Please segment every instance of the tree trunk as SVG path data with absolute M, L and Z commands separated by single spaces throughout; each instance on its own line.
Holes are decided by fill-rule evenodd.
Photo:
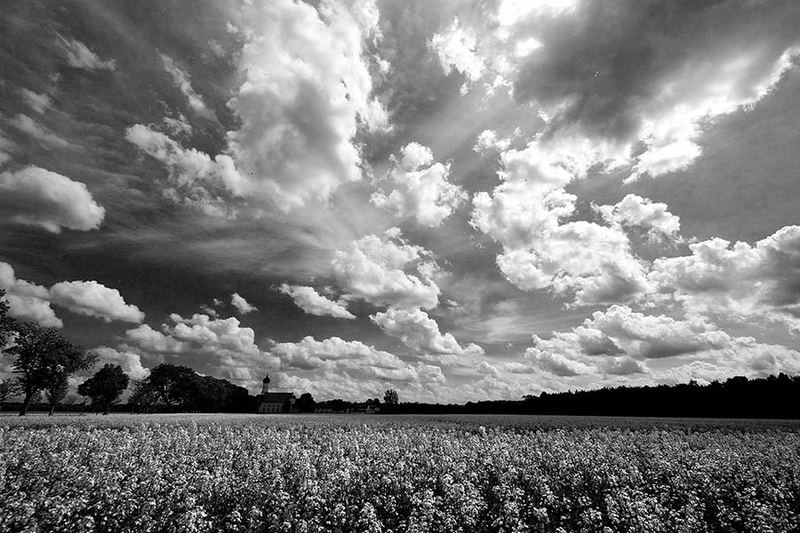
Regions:
M 19 416 L 25 416 L 27 413 L 30 403 L 31 398 L 33 394 L 31 393 L 26 393 L 21 407 L 20 409 Z
M 105 404 L 104 406 L 103 415 L 108 415 L 110 406 L 109 404 Z
M 56 404 L 55 403 L 51 403 L 50 406 L 48 416 L 53 416 L 54 410 L 56 406 Z

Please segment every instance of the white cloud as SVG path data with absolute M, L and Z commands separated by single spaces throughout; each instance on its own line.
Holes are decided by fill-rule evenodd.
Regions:
M 346 341 L 337 337 L 333 337 L 319 341 L 308 335 L 297 343 L 279 343 L 271 349 L 271 353 L 280 359 L 282 368 L 307 370 L 324 369 L 331 371 L 346 372 L 352 376 L 402 382 L 429 383 L 440 383 L 446 381 L 438 366 L 424 364 L 410 365 L 395 355 L 364 344 L 359 341 Z
M 566 332 L 555 332 L 550 339 L 542 339 L 534 334 L 534 346 L 526 350 L 522 364 L 517 364 L 516 371 L 531 372 L 538 368 L 559 376 L 644 373 L 657 381 L 683 381 L 700 378 L 709 380 L 723 378 L 736 374 L 762 376 L 783 372 L 795 372 L 800 366 L 800 353 L 785 347 L 759 343 L 751 337 L 734 337 L 718 328 L 699 315 L 690 315 L 682 321 L 663 315 L 646 315 L 636 312 L 625 306 L 612 306 L 604 311 L 597 311 L 581 325 Z M 645 361 L 664 361 L 672 364 L 645 365 Z
M 441 354 L 470 355 L 477 355 L 485 353 L 482 348 L 474 344 L 462 347 L 450 333 L 442 334 L 436 321 L 428 316 L 426 312 L 420 309 L 397 309 L 391 308 L 384 312 L 380 312 L 370 316 L 371 320 L 382 329 L 384 333 L 398 338 L 412 349 L 428 353 Z
M 800 245 L 800 226 L 787 226 L 753 245 L 743 242 L 732 244 L 728 241 L 717 238 L 690 244 L 691 255 L 686 256 L 655 259 L 649 278 L 662 295 L 670 295 L 691 311 L 701 313 L 717 313 L 742 320 L 753 318 L 784 323 L 794 330 L 800 330 Z
M 202 373 L 249 384 L 253 380 L 264 375 L 270 367 L 274 367 L 277 360 L 267 352 L 261 350 L 255 342 L 255 333 L 253 329 L 240 327 L 240 321 L 233 317 L 225 319 L 216 319 L 203 314 L 195 314 L 190 318 L 184 318 L 176 314 L 171 314 L 169 323 L 161 324 L 161 331 L 156 331 L 146 324 L 127 331 L 124 343 L 120 346 L 120 350 L 138 353 L 146 364 L 151 367 L 163 362 L 168 362 L 187 365 Z
M 498 138 L 497 134 L 494 130 L 488 129 L 482 131 L 477 138 L 473 150 L 478 153 L 483 154 L 491 151 L 504 152 L 510 147 L 510 139 Z
M 596 312 L 580 326 L 573 330 L 583 351 L 590 355 L 607 353 L 607 347 L 618 347 L 622 352 L 635 357 L 646 359 L 672 357 L 677 355 L 694 353 L 704 350 L 719 349 L 729 346 L 732 339 L 728 334 L 717 329 L 701 317 L 691 316 L 684 320 L 677 320 L 664 315 L 646 315 L 632 311 L 629 307 L 614 305 L 604 311 Z
M 84 184 L 74 181 L 63 175 L 34 166 L 30 166 L 16 171 L 0 172 L 0 217 L 22 224 L 42 227 L 51 232 L 58 233 L 64 228 L 86 231 L 99 227 L 105 216 L 105 209 L 97 204 Z
M 247 314 L 253 312 L 257 310 L 257 308 L 246 301 L 246 299 L 241 296 L 237 293 L 233 293 L 231 296 L 231 304 L 237 309 L 240 314 Z
M 281 293 L 291 296 L 295 304 L 304 311 L 309 314 L 317 316 L 330 316 L 338 318 L 351 319 L 357 318 L 346 309 L 345 301 L 338 302 L 331 300 L 317 293 L 313 287 L 304 286 L 290 285 L 283 283 L 280 288 Z
M 65 307 L 74 313 L 101 318 L 107 322 L 114 320 L 139 323 L 144 319 L 144 314 L 134 305 L 126 304 L 118 290 L 106 287 L 95 281 L 71 281 L 55 283 L 50 289 L 50 301 L 57 305 Z
M 332 263 L 336 277 L 351 296 L 363 299 L 373 304 L 407 308 L 421 307 L 428 310 L 437 306 L 440 290 L 429 274 L 432 262 L 430 252 L 418 246 L 408 244 L 400 238 L 400 231 L 394 228 L 385 233 L 383 237 L 368 235 L 351 243 L 348 249 L 335 252 Z
M 249 191 L 249 181 L 239 173 L 231 156 L 220 154 L 212 158 L 207 154 L 194 149 L 184 149 L 175 141 L 162 133 L 140 124 L 136 124 L 126 130 L 125 138 L 149 155 L 165 164 L 171 170 L 170 181 L 182 192 L 189 195 L 196 186 L 205 186 L 212 189 L 221 188 L 236 196 L 241 196 Z
M 667 239 L 677 239 L 680 228 L 680 221 L 679 217 L 669 212 L 667 204 L 661 203 L 655 203 L 648 199 L 632 194 L 628 194 L 621 201 L 614 205 L 593 206 L 595 210 L 610 224 L 630 228 L 635 228 L 644 231 L 652 240 Z
M 118 290 L 106 287 L 95 281 L 76 281 L 55 283 L 50 289 L 16 278 L 13 268 L 6 263 L 0 262 L 0 288 L 7 289 L 7 297 L 11 306 L 11 316 L 25 320 L 32 320 L 49 327 L 62 327 L 63 323 L 55 314 L 50 304 L 64 307 L 75 313 L 100 318 L 108 322 L 114 320 L 139 323 L 143 320 L 144 314 L 134 305 L 127 305 Z
M 0 262 L 0 288 L 6 289 L 6 299 L 10 306 L 9 316 L 22 320 L 34 321 L 46 327 L 62 327 L 63 323 L 56 315 L 50 304 L 49 297 L 49 291 L 44 287 L 16 278 L 13 268 L 8 263 Z
M 375 192 L 370 199 L 375 205 L 392 210 L 398 217 L 413 216 L 419 224 L 436 228 L 466 200 L 466 195 L 461 188 L 447 181 L 451 165 L 433 162 L 432 154 L 428 148 L 417 143 L 410 143 L 402 148 L 400 158 L 392 158 L 393 165 L 384 180 L 390 192 Z
M 106 346 L 97 347 L 91 350 L 98 355 L 100 364 L 110 363 L 119 365 L 128 376 L 133 380 L 141 380 L 145 378 L 149 375 L 149 369 L 143 367 L 141 361 L 139 354 L 127 351 L 122 351 Z
M 445 74 L 449 74 L 454 69 L 461 73 L 469 80 L 473 82 L 481 78 L 485 68 L 483 59 L 475 53 L 477 46 L 477 37 L 469 30 L 461 27 L 457 18 L 452 21 L 451 25 L 442 32 L 434 35 L 427 45 L 436 53 Z
M 186 98 L 189 105 L 198 115 L 211 119 L 215 118 L 214 114 L 207 106 L 202 97 L 194 89 L 191 84 L 191 79 L 187 72 L 180 68 L 172 58 L 164 54 L 159 54 L 163 66 L 166 72 L 170 74 L 176 87 L 179 88 Z
M 607 142 L 607 150 L 587 151 L 575 146 L 572 152 L 607 169 L 622 162 L 630 169 L 628 181 L 647 175 L 655 176 L 686 169 L 700 156 L 703 125 L 717 117 L 747 108 L 762 99 L 777 84 L 797 54 L 796 18 L 765 4 L 750 4 L 745 15 L 737 6 L 697 6 L 688 13 L 686 7 L 665 2 L 654 9 L 633 1 L 624 5 L 625 17 L 619 17 L 619 7 L 588 2 L 524 2 L 505 0 L 453 19 L 436 35 L 433 49 L 446 75 L 455 67 L 490 98 L 498 87 L 508 87 L 517 104 L 528 104 L 545 123 L 540 131 L 548 131 L 548 145 L 575 143 L 586 146 Z M 652 22 L 668 19 L 678 21 L 667 29 Z
M 621 230 L 584 221 L 562 222 L 574 213 L 576 197 L 562 189 L 573 174 L 563 166 L 547 160 L 536 143 L 532 143 L 523 151 L 509 150 L 501 155 L 503 166 L 499 174 L 503 181 L 491 194 L 483 192 L 474 195 L 471 224 L 503 245 L 503 252 L 497 258 L 497 265 L 509 281 L 523 290 L 548 289 L 562 296 L 573 296 L 576 305 L 632 301 L 649 290 L 644 267 L 632 254 L 628 238 Z
M 18 114 L 15 118 L 10 120 L 9 123 L 20 130 L 37 139 L 45 143 L 61 147 L 68 147 L 70 143 L 57 135 L 48 129 L 38 124 L 28 116 L 24 114 Z
M 58 43 L 64 53 L 65 53 L 68 64 L 73 67 L 88 70 L 107 70 L 114 71 L 117 63 L 113 60 L 102 60 L 98 55 L 93 52 L 84 44 L 79 41 L 73 39 L 69 39 L 59 36 Z
M 23 98 L 28 105 L 38 113 L 41 114 L 48 108 L 51 102 L 50 98 L 45 94 L 36 93 L 28 89 L 22 89 L 21 92 Z
M 324 1 L 317 7 L 287 0 L 243 5 L 236 15 L 245 40 L 237 64 L 245 80 L 228 104 L 242 123 L 239 128 L 229 134 L 229 150 L 243 174 L 251 177 L 257 192 L 275 199 L 278 206 L 285 209 L 300 206 L 312 199 L 326 200 L 339 185 L 361 180 L 360 152 L 353 141 L 360 120 L 368 127 L 381 128 L 387 124 L 386 114 L 381 105 L 371 97 L 372 83 L 362 43 L 377 31 L 377 9 L 372 2 L 356 2 L 348 7 L 334 1 Z

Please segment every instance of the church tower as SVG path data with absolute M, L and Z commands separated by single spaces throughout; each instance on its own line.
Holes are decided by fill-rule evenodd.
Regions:
M 262 386 L 262 390 L 261 394 L 263 395 L 267 395 L 269 387 L 270 379 L 268 375 L 263 379 Z

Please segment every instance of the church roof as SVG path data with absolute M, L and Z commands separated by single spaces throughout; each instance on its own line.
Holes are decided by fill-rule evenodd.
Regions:
M 274 393 L 268 393 L 264 395 L 261 395 L 262 402 L 271 403 L 284 403 L 290 399 L 294 397 L 294 393 L 288 392 L 276 392 Z

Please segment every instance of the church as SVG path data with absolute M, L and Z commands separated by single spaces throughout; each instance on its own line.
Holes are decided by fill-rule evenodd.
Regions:
M 258 412 L 263 414 L 270 413 L 288 413 L 295 412 L 295 395 L 291 392 L 277 392 L 269 393 L 269 387 L 270 379 L 268 375 L 262 381 L 262 393 L 256 397 L 259 405 Z

